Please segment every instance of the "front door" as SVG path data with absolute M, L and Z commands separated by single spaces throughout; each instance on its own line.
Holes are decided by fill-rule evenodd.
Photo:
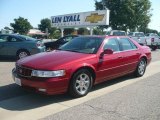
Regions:
M 106 80 L 109 79 L 113 78 L 120 75 L 122 72 L 123 74 L 123 67 L 124 61 L 123 54 L 120 50 L 119 44 L 116 38 L 111 38 L 105 41 L 107 42 L 105 43 L 103 49 L 111 49 L 115 52 L 112 54 L 107 54 L 103 55 L 103 57 L 99 59 L 100 63 L 99 61 L 97 73 L 97 78 L 100 78 L 96 81 L 99 82 L 101 82 Z

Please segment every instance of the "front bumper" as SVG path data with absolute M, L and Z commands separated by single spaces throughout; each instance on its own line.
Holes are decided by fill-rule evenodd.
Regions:
M 12 75 L 13 79 L 15 82 L 17 84 L 23 88 L 25 88 L 27 90 L 40 93 L 48 95 L 61 94 L 65 93 L 66 91 L 67 93 L 69 81 L 67 78 L 44 78 L 44 79 L 43 81 L 41 77 L 41 80 L 33 80 L 30 78 L 24 78 L 17 75 L 15 68 L 12 71 Z M 18 79 L 18 83 L 17 81 Z

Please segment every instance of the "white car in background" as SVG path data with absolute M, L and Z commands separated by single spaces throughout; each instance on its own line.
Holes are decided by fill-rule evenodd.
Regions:
M 141 45 L 147 45 L 147 43 L 145 35 L 143 32 L 130 32 L 128 35 L 129 37 L 136 41 Z
M 119 30 L 112 30 L 108 32 L 107 31 L 106 35 L 113 36 L 126 36 L 127 35 L 125 31 Z
M 151 47 L 152 50 L 157 50 L 155 49 L 159 48 L 160 44 L 160 37 L 155 33 L 148 33 L 147 32 L 146 37 L 147 46 Z

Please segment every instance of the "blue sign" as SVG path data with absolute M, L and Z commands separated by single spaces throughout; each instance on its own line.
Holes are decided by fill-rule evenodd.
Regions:
M 52 23 L 56 23 L 69 22 L 76 22 L 80 21 L 80 15 L 78 14 L 76 15 L 62 16 L 53 17 L 52 19 Z

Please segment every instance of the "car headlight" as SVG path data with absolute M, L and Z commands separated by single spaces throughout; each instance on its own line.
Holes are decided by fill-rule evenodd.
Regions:
M 49 71 L 45 71 L 37 70 L 33 70 L 31 75 L 37 77 L 58 77 L 66 75 L 65 74 L 65 70 Z

